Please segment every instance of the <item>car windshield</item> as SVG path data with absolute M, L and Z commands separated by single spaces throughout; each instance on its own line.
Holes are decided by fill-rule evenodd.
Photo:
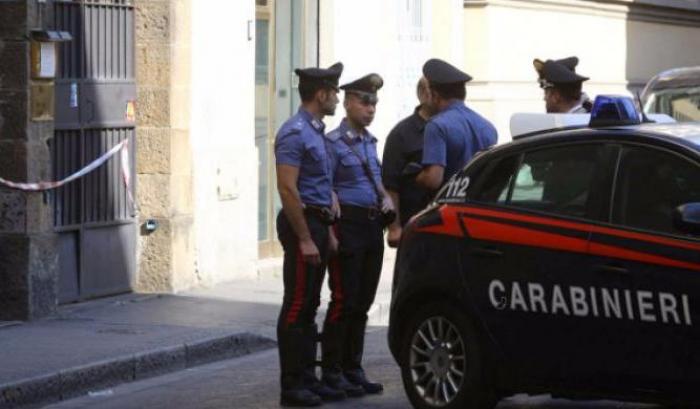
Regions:
M 653 91 L 648 97 L 644 109 L 646 113 L 661 113 L 669 115 L 679 122 L 696 121 L 700 121 L 700 86 L 689 87 L 662 89 Z

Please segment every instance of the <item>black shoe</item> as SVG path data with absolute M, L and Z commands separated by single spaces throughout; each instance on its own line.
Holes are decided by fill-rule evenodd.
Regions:
M 378 394 L 383 392 L 383 384 L 376 382 L 371 382 L 367 379 L 365 373 L 361 368 L 357 370 L 345 371 L 344 374 L 347 380 L 353 384 L 361 386 L 367 394 Z
M 320 397 L 316 394 L 305 388 L 299 388 L 297 389 L 282 390 L 280 400 L 280 405 L 287 407 L 312 407 L 321 405 L 322 402 Z
M 338 389 L 344 391 L 347 396 L 352 397 L 361 397 L 365 395 L 365 392 L 363 388 L 348 381 L 341 372 L 332 372 L 330 373 L 324 373 L 322 381 L 329 387 L 334 389 Z
M 319 396 L 323 401 L 335 401 L 344 400 L 347 396 L 344 390 L 332 388 L 326 384 L 321 382 L 315 378 L 309 382 L 305 383 L 307 389 Z

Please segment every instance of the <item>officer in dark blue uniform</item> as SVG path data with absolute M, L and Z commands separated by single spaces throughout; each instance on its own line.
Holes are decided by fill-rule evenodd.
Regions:
M 592 102 L 588 96 L 582 91 L 582 83 L 590 78 L 576 74 L 576 67 L 579 61 L 577 57 L 574 56 L 558 60 L 548 60 L 544 61 L 537 59 L 533 60 L 533 65 L 538 74 L 538 81 L 540 86 L 544 91 L 544 99 L 546 103 L 546 109 L 548 113 L 590 113 L 592 108 Z
M 374 119 L 377 101 L 377 92 L 383 85 L 383 79 L 377 74 L 370 74 L 340 87 L 345 91 L 344 104 L 346 116 L 338 127 L 326 135 L 331 162 L 334 184 L 341 210 L 336 230 L 339 243 L 338 255 L 331 258 L 329 266 L 329 282 L 331 289 L 331 301 L 324 325 L 323 336 L 339 342 L 323 342 L 323 380 L 330 386 L 344 389 L 349 396 L 357 396 L 367 393 L 380 393 L 383 389 L 382 384 L 368 381 L 362 366 L 365 330 L 369 309 L 374 300 L 381 272 L 384 251 L 383 230 L 395 217 L 392 203 L 381 182 L 381 170 L 377 152 L 377 139 L 366 129 Z
M 438 59 L 430 59 L 423 65 L 423 73 L 429 84 L 431 96 L 430 105 L 435 114 L 427 123 L 424 133 L 423 169 L 417 177 L 417 183 L 429 189 L 437 189 L 468 162 L 476 152 L 483 150 L 495 144 L 497 140 L 497 131 L 491 123 L 476 112 L 465 106 L 464 101 L 466 94 L 465 84 L 473 78 L 446 62 Z
M 320 302 L 320 292 L 329 253 L 337 248 L 337 242 L 329 226 L 335 221 L 332 212 L 332 184 L 329 160 L 325 146 L 323 116 L 334 114 L 337 104 L 338 80 L 344 67 L 339 62 L 327 69 L 313 68 L 294 70 L 299 77 L 299 88 L 302 104 L 297 113 L 283 124 L 276 136 L 275 149 L 278 189 L 283 207 L 277 218 L 278 235 L 284 251 L 283 275 L 285 291 L 277 328 L 281 373 L 281 404 L 285 406 L 318 406 L 322 399 L 332 400 L 345 398 L 345 392 L 328 388 L 316 378 L 315 371 L 317 328 L 315 324 L 316 312 Z

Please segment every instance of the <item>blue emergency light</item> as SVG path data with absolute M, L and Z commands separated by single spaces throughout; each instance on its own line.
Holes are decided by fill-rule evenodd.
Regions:
M 641 123 L 641 116 L 637 110 L 634 102 L 630 97 L 613 95 L 601 95 L 596 97 L 592 108 L 589 127 L 598 127 L 622 125 L 632 125 Z

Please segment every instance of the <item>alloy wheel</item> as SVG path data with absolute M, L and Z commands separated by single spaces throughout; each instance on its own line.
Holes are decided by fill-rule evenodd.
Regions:
M 428 404 L 435 407 L 444 407 L 454 400 L 464 382 L 466 364 L 464 342 L 456 326 L 442 316 L 435 316 L 425 320 L 414 334 L 411 343 L 409 359 L 411 378 L 418 395 Z

